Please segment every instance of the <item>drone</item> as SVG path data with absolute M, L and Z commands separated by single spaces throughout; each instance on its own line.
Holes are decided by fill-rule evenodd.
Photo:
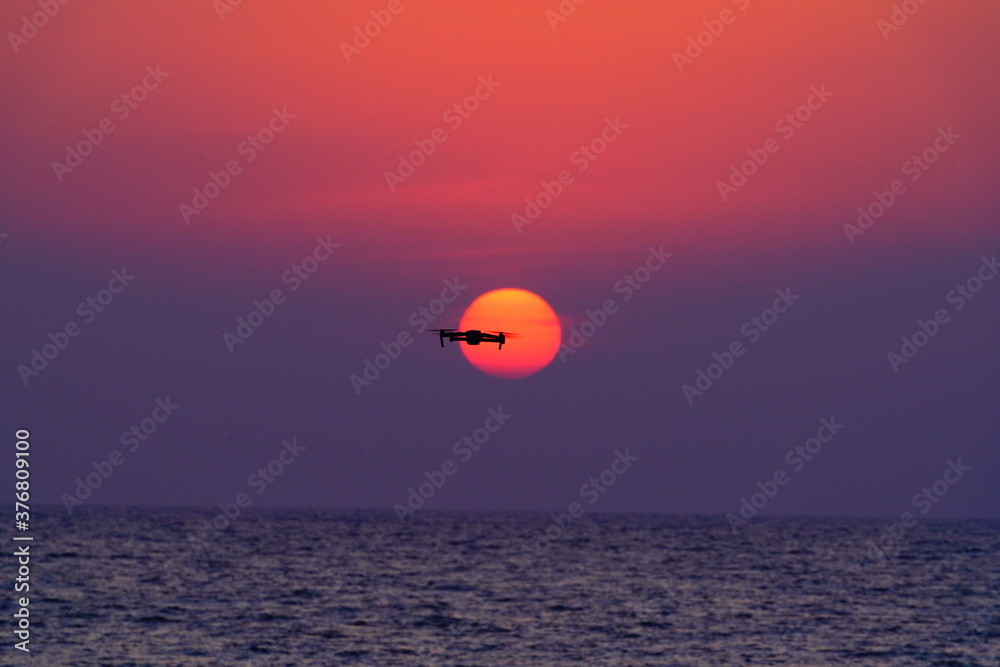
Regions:
M 463 341 L 470 345 L 478 345 L 481 343 L 497 343 L 499 351 L 508 338 L 518 337 L 518 334 L 499 331 L 488 331 L 472 330 L 462 331 L 455 329 L 434 329 L 429 331 L 438 333 L 442 348 L 446 337 L 450 342 Z

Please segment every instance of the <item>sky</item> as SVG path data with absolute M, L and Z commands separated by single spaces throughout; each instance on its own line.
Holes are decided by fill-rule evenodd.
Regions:
M 5 438 L 30 430 L 34 500 L 63 506 L 219 506 L 245 492 L 254 506 L 394 509 L 428 483 L 418 510 L 564 510 L 576 500 L 592 512 L 737 514 L 756 492 L 756 515 L 1000 518 L 998 418 L 998 170 L 996 3 L 988 2 L 765 3 L 754 0 L 687 2 L 341 2 L 40 3 L 17 0 L 2 5 L 0 206 Z M 543 297 L 560 319 L 562 347 L 550 364 L 528 377 L 508 380 L 483 373 L 425 329 L 455 327 L 476 296 L 509 286 Z

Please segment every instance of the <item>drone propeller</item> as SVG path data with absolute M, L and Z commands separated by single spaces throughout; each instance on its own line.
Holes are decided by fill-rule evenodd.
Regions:
M 521 337 L 521 334 L 508 332 L 494 331 L 486 331 L 483 333 L 490 333 L 499 335 L 503 335 L 508 338 L 516 338 Z
M 426 331 L 436 333 L 439 335 L 439 338 L 442 349 L 444 346 L 444 339 L 447 335 L 451 341 L 452 340 L 451 335 L 459 332 L 455 329 L 431 329 Z

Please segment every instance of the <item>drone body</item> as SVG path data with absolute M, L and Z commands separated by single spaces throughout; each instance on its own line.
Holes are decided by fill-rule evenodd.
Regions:
M 444 342 L 445 338 L 452 342 L 465 342 L 469 345 L 477 346 L 483 343 L 498 343 L 498 350 L 502 348 L 508 337 L 513 337 L 517 335 L 500 331 L 492 332 L 488 332 L 477 330 L 472 330 L 462 331 L 454 329 L 434 329 L 433 331 L 438 333 L 441 347 L 444 347 Z

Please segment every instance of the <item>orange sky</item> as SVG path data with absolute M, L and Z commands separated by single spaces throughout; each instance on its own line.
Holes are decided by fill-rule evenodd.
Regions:
M 266 124 L 275 106 L 296 115 L 288 127 L 195 222 L 199 241 L 282 237 L 295 227 L 335 226 L 345 238 L 401 234 L 416 255 L 421 234 L 446 235 L 448 250 L 470 252 L 504 246 L 525 251 L 623 242 L 640 247 L 665 230 L 696 243 L 739 239 L 745 246 L 766 248 L 841 235 L 841 225 L 900 173 L 902 162 L 931 143 L 938 127 L 953 126 L 963 139 L 902 201 L 893 216 L 920 216 L 895 238 L 900 245 L 942 242 L 984 234 L 992 223 L 979 214 L 997 202 L 988 185 L 997 173 L 995 110 L 996 63 L 982 55 L 999 10 L 989 1 L 965 2 L 958 11 L 931 2 L 885 41 L 875 22 L 889 16 L 891 3 L 626 2 L 585 4 L 553 30 L 544 14 L 558 2 L 409 2 L 348 64 L 342 46 L 387 3 L 247 2 L 220 18 L 208 0 L 186 3 L 93 2 L 67 4 L 34 38 L 3 58 L 0 73 L 7 96 L 37 103 L 3 106 L 5 202 L 32 226 L 91 243 L 150 238 L 169 243 L 188 234 L 177 207 L 237 154 L 239 143 Z M 62 183 L 56 183 L 50 163 L 107 115 L 112 101 L 140 81 L 147 66 L 159 64 L 170 76 Z M 823 85 L 834 94 L 727 203 L 720 199 L 716 183 L 775 132 L 775 122 L 805 102 L 813 85 Z M 574 181 L 537 221 L 517 234 L 510 217 L 563 169 L 573 170 Z M 390 193 L 383 174 L 439 127 L 448 137 L 414 174 Z M 736 18 L 681 74 L 673 55 L 725 9 Z M 575 150 L 598 135 L 609 117 L 628 127 L 582 174 L 570 162 Z M 455 129 L 445 121 L 445 111 L 476 90 L 481 75 L 501 84 Z M 34 3 L 5 3 L 0 24 L 15 29 Z

